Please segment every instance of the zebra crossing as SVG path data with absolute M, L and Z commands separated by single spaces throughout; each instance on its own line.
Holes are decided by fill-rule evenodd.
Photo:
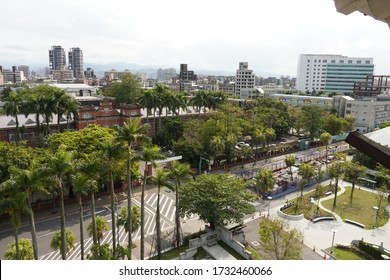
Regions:
M 163 232 L 175 226 L 175 215 L 176 207 L 174 199 L 171 198 L 161 193 L 160 198 L 160 209 L 161 231 Z M 156 215 L 157 201 L 158 197 L 156 193 L 145 194 L 145 236 L 150 236 L 155 234 L 156 230 Z M 68 252 L 67 259 L 72 260 L 81 259 L 81 245 L 79 241 L 72 250 Z M 119 244 L 127 244 L 128 238 L 128 233 L 125 232 L 124 227 L 120 227 L 116 233 L 117 243 L 119 239 Z M 39 257 L 42 260 L 61 260 L 61 253 L 57 250 Z M 112 244 L 112 230 L 110 229 L 104 233 L 101 244 Z M 89 253 L 93 244 L 93 237 L 84 240 L 84 245 L 85 259 Z M 132 234 L 133 241 L 139 241 L 141 237 L 140 228 Z M 133 205 L 141 206 L 140 197 L 132 198 Z M 196 217 L 192 215 L 189 217 L 185 217 L 181 220 L 188 220 Z M 111 221 L 109 220 L 109 226 Z

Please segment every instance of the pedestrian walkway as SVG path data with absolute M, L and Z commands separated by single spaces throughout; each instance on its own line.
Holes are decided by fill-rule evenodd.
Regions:
M 382 227 L 372 230 L 363 229 L 357 226 L 343 222 L 341 218 L 336 214 L 326 209 L 327 211 L 332 213 L 337 219 L 333 221 L 323 221 L 314 223 L 304 218 L 299 220 L 293 220 L 283 219 L 289 224 L 290 228 L 294 228 L 301 231 L 304 236 L 304 244 L 316 251 L 318 253 L 323 255 L 322 251 L 338 243 L 343 244 L 350 244 L 352 240 L 363 240 L 366 242 L 378 245 L 382 245 L 385 249 L 390 249 L 390 222 L 388 222 Z M 275 205 L 270 210 L 270 217 L 280 219 L 282 219 L 277 213 L 278 208 L 282 205 Z M 341 190 L 338 194 L 344 193 L 346 186 L 350 186 L 350 184 L 346 182 L 340 182 L 339 187 L 340 185 Z M 326 199 L 331 199 L 335 196 L 330 196 L 320 200 L 320 202 Z M 390 205 L 386 209 L 390 214 Z M 324 207 L 320 204 L 321 209 L 325 209 Z

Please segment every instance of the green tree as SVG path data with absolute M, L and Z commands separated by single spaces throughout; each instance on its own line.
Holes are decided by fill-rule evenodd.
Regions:
M 296 160 L 295 156 L 292 154 L 290 154 L 286 156 L 284 161 L 285 161 L 286 166 L 290 169 L 289 170 L 291 178 L 291 182 L 293 182 L 293 175 L 292 168 L 295 164 Z
M 123 226 L 125 230 L 125 232 L 129 233 L 128 218 L 128 208 L 126 207 L 122 207 L 119 212 L 118 216 L 118 220 L 117 227 Z M 132 218 L 132 224 L 131 228 L 132 232 L 130 233 L 133 233 L 139 229 L 140 227 L 141 222 L 140 217 L 140 211 L 139 207 L 135 205 L 135 206 L 132 207 L 132 214 L 131 212 Z
M 117 134 L 117 140 L 126 143 L 127 147 L 127 189 L 128 205 L 128 209 L 133 209 L 132 208 L 132 190 L 131 163 L 133 159 L 133 154 L 132 145 L 136 145 L 148 143 L 150 142 L 150 138 L 146 134 L 149 128 L 149 124 L 141 124 L 141 119 L 129 119 L 128 123 L 124 123 L 123 128 L 115 127 Z M 131 259 L 132 241 L 132 237 L 129 233 L 128 248 L 129 253 L 128 258 Z M 129 210 L 130 214 L 128 217 L 129 221 L 128 222 L 131 228 L 132 223 L 131 219 L 132 219 L 131 211 Z M 129 232 L 133 232 L 130 227 Z
M 22 101 L 22 97 L 19 94 L 15 92 L 11 92 L 8 97 L 4 99 L 4 110 L 7 116 L 11 116 L 15 118 L 16 131 L 15 140 L 18 143 L 20 139 L 19 125 L 18 114 L 20 114 L 22 109 L 21 110 L 23 99 Z
M 303 197 L 303 192 L 305 185 L 309 184 L 312 178 L 314 177 L 315 173 L 313 165 L 306 163 L 302 163 L 298 168 L 298 175 L 302 177 L 300 184 L 299 184 L 301 192 L 301 200 Z
M 8 245 L 6 250 L 4 256 L 6 260 L 33 260 L 34 258 L 33 246 L 30 240 L 25 238 L 21 238 L 17 247 L 16 242 L 14 242 Z
M 65 260 L 66 256 L 67 249 L 65 226 L 65 211 L 64 202 L 63 177 L 66 175 L 71 173 L 73 169 L 73 165 L 71 159 L 71 154 L 63 150 L 59 150 L 48 160 L 48 169 L 51 174 L 55 179 L 57 186 L 57 191 L 59 195 L 60 201 L 60 219 L 61 231 L 60 229 L 61 237 L 61 243 L 62 249 L 61 247 L 60 251 L 62 255 L 62 259 Z
M 164 169 L 159 169 L 156 171 L 156 175 L 151 177 L 151 183 L 157 186 L 158 190 L 157 200 L 156 217 L 156 222 L 157 240 L 156 244 L 158 256 L 158 259 L 161 259 L 161 250 L 162 252 L 161 243 L 161 227 L 160 208 L 160 204 L 161 188 L 165 186 L 165 187 L 169 187 L 172 188 L 171 184 L 168 179 L 171 174 L 172 173 L 168 170 L 163 168 Z
M 34 160 L 27 169 L 23 169 L 13 166 L 9 166 L 10 179 L 4 182 L 0 185 L 0 189 L 5 189 L 19 191 L 26 193 L 26 209 L 28 209 L 29 218 L 32 240 L 33 247 L 34 251 L 34 259 L 38 261 L 38 248 L 36 232 L 35 226 L 34 213 L 31 206 L 31 194 L 35 192 L 40 192 L 46 194 L 50 193 L 43 184 L 43 179 L 46 175 L 46 170 L 43 168 L 38 168 Z
M 56 231 L 50 243 L 51 248 L 54 250 L 60 250 L 61 254 L 63 255 L 68 253 L 74 246 L 75 240 L 76 238 L 73 232 L 68 228 L 66 228 L 65 235 L 65 244 L 62 243 L 64 239 L 62 235 L 61 231 Z M 65 259 L 67 258 L 62 258 Z
M 120 158 L 122 154 L 123 150 L 121 144 L 120 144 L 113 141 L 109 142 L 102 143 L 102 154 L 104 161 L 106 167 L 107 167 L 109 175 L 110 194 L 111 210 L 112 235 L 113 253 L 115 256 L 116 252 L 116 245 L 117 241 L 116 241 L 115 208 L 115 200 L 117 204 L 118 202 L 115 194 L 114 185 L 114 181 L 113 170 L 114 166 Z
M 343 118 L 338 118 L 336 115 L 332 114 L 330 115 L 324 119 L 323 128 L 324 130 L 328 132 L 332 135 L 337 135 L 342 133 L 347 125 L 347 123 L 345 119 Z
M 302 106 L 301 111 L 302 115 L 303 127 L 306 132 L 307 133 L 310 140 L 313 140 L 319 137 L 319 134 L 321 130 L 323 120 L 325 117 L 325 110 L 322 108 L 318 106 L 304 105 L 306 106 Z
M 94 184 L 93 180 L 89 179 L 88 176 L 81 174 L 77 174 L 74 178 L 73 185 L 73 193 L 78 196 L 79 210 L 80 235 L 80 244 L 81 256 L 81 260 L 84 260 L 84 223 L 83 218 L 84 214 L 83 209 L 83 205 L 82 198 L 88 195 L 90 190 L 90 186 Z
M 110 87 L 106 91 L 106 95 L 110 96 L 115 98 L 115 102 L 118 104 L 131 104 L 136 103 L 141 93 L 141 86 L 138 77 L 133 74 L 129 73 L 122 76 L 121 81 L 119 82 L 115 82 L 111 83 Z
M 344 169 L 345 156 L 343 156 L 339 154 L 338 154 L 335 156 L 336 160 L 330 166 L 328 172 L 330 177 L 335 179 L 335 186 L 333 207 L 332 209 L 333 211 L 336 207 L 337 199 L 338 187 L 338 183 L 339 179 L 342 175 L 344 171 L 343 169 Z
M 320 135 L 320 142 L 324 145 L 326 146 L 326 168 L 328 168 L 328 161 L 327 163 L 328 155 L 328 146 L 331 142 L 332 138 L 332 135 L 330 133 L 326 132 L 325 132 Z
M 302 248 L 301 241 L 303 238 L 303 234 L 296 229 L 288 229 L 288 225 L 284 221 L 275 219 L 261 219 L 259 226 L 259 232 L 260 250 L 264 255 L 265 259 L 276 260 L 297 260 L 301 259 L 301 252 Z
M 176 240 L 176 246 L 179 247 L 181 242 L 180 229 L 180 211 L 179 207 L 181 203 L 180 202 L 180 197 L 181 187 L 182 183 L 187 181 L 191 179 L 191 166 L 187 163 L 181 163 L 177 161 L 173 161 L 172 163 L 171 161 L 171 176 L 173 177 L 174 181 L 175 201 L 176 205 L 175 212 L 175 218 Z M 166 186 L 169 187 L 171 186 Z
M 344 180 L 345 180 L 352 183 L 352 187 L 350 197 L 350 205 L 352 205 L 353 197 L 354 192 L 356 183 L 358 183 L 360 178 L 365 177 L 366 171 L 366 167 L 363 166 L 355 162 L 346 162 L 345 165 Z
M 218 135 L 217 136 L 213 136 L 213 137 L 210 144 L 212 149 L 214 151 L 213 162 L 215 166 L 216 164 L 216 159 L 218 155 L 218 153 L 221 153 L 225 148 L 225 144 L 222 137 Z
M 189 180 L 186 184 L 181 187 L 180 203 L 179 206 L 181 215 L 198 214 L 200 219 L 210 224 L 210 229 L 215 229 L 215 225 L 225 225 L 229 223 L 242 223 L 243 216 L 254 212 L 254 206 L 250 203 L 256 199 L 255 195 L 246 192 L 246 184 L 243 179 L 236 178 L 227 174 L 205 174 L 197 177 L 196 180 Z
M 261 169 L 255 178 L 256 178 L 256 187 L 261 193 L 272 191 L 276 182 L 276 179 L 274 174 L 271 170 L 267 169 Z
M 108 230 L 108 222 L 102 217 L 97 215 L 96 220 L 97 238 L 99 246 L 101 244 L 101 240 L 103 239 L 104 232 Z M 92 222 L 88 224 L 87 231 L 89 236 L 91 237 L 93 234 L 93 224 Z
M 31 209 L 27 207 L 26 202 L 27 197 L 25 192 L 20 192 L 15 189 L 10 190 L 5 190 L 7 191 L 2 190 L 0 194 L 0 213 L 8 213 L 11 218 L 11 222 L 13 226 L 14 231 L 15 245 L 15 258 L 20 260 L 21 254 L 20 256 L 19 239 L 19 230 L 21 226 L 21 214 L 27 213 L 31 211 Z
M 145 191 L 146 183 L 148 175 L 148 165 L 150 164 L 155 167 L 156 165 L 156 160 L 164 159 L 166 157 L 161 154 L 160 149 L 159 147 L 155 145 L 150 145 L 152 146 L 144 146 L 141 151 L 141 159 L 145 162 L 144 177 L 141 193 L 141 249 L 140 247 L 141 255 L 141 260 L 145 259 L 144 258 L 144 254 L 145 222 Z

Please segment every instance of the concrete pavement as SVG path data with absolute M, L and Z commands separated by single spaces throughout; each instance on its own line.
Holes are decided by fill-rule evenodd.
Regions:
M 385 249 L 390 249 L 390 222 L 388 222 L 383 226 L 374 230 L 363 229 L 357 226 L 343 222 L 341 218 L 337 214 L 333 213 L 337 219 L 333 221 L 322 221 L 314 223 L 306 219 L 294 220 L 290 220 L 284 219 L 288 223 L 290 227 L 300 230 L 304 235 L 304 244 L 310 248 L 314 249 L 319 254 L 323 256 L 322 250 L 324 250 L 332 246 L 333 230 L 335 230 L 334 244 L 341 243 L 348 244 L 353 240 L 359 240 L 363 239 L 364 241 L 378 245 L 382 245 Z M 280 219 L 282 219 L 277 213 L 277 209 L 282 205 L 275 205 L 270 210 L 270 217 Z M 344 191 L 346 186 L 350 186 L 350 183 L 344 182 L 340 182 L 339 184 L 342 190 L 339 194 L 340 194 Z M 324 199 L 331 199 L 335 196 L 332 195 Z M 390 212 L 390 206 L 388 206 L 386 211 Z M 324 200 L 323 198 L 320 202 Z

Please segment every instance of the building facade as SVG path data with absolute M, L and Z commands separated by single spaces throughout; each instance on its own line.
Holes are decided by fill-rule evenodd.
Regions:
M 236 96 L 240 96 L 241 89 L 253 89 L 255 85 L 255 75 L 252 70 L 248 69 L 248 62 L 240 62 L 239 65 L 239 69 L 236 70 L 236 71 L 235 92 Z
M 74 78 L 78 79 L 82 79 L 84 78 L 83 59 L 83 53 L 81 49 L 76 47 L 77 48 L 71 48 L 69 52 L 68 53 L 68 69 L 73 71 L 73 74 Z
M 367 76 L 373 75 L 374 69 L 373 58 L 355 57 L 350 57 L 339 55 L 328 55 L 306 54 L 301 54 L 299 57 L 298 66 L 296 88 L 301 91 L 308 92 L 319 91 L 336 92 L 340 92 L 348 95 L 353 93 L 354 83 L 365 80 Z
M 186 64 L 180 64 L 179 83 L 179 91 L 181 92 L 188 91 L 189 84 L 190 85 L 196 84 L 197 79 L 197 75 L 195 75 L 194 71 L 190 70 L 188 70 L 188 65 Z
M 60 46 L 52 46 L 52 47 L 49 51 L 49 66 L 50 70 L 62 70 L 66 68 L 66 57 L 64 49 Z

